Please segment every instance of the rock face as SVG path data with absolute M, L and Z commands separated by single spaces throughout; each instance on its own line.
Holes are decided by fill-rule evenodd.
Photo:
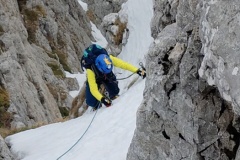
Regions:
M 103 30 L 103 34 L 108 42 L 108 46 L 110 53 L 115 55 L 116 56 L 121 53 L 122 47 L 122 46 L 126 44 L 127 42 L 128 37 L 129 33 L 127 28 L 127 24 L 128 20 L 126 18 L 125 20 L 125 15 L 123 15 L 120 13 L 113 13 L 106 15 L 103 19 L 103 20 L 101 24 L 101 29 Z
M 81 0 L 84 2 L 88 4 L 88 15 L 93 18 L 90 18 L 95 24 L 100 25 L 102 21 L 103 18 L 107 15 L 112 13 L 116 13 L 121 9 L 121 5 L 128 0 Z
M 11 153 L 4 141 L 4 140 L 1 136 L 0 134 L 0 160 L 13 160 L 14 158 L 12 157 L 14 157 Z
M 11 121 L 11 128 L 30 127 L 34 125 L 45 123 L 46 124 L 57 121 L 62 118 L 59 108 L 70 108 L 72 99 L 68 93 L 71 89 L 77 88 L 76 82 L 66 79 L 64 71 L 75 72 L 80 72 L 79 58 L 82 54 L 82 50 L 91 43 L 92 39 L 89 21 L 86 14 L 76 0 L 66 2 L 62 0 L 51 1 L 21 0 L 8 0 L 0 3 L 0 87 L 5 89 L 9 96 L 9 106 L 5 107 L 11 115 L 6 120 Z M 1 116 L 6 113 L 0 112 Z
M 127 0 L 82 0 L 88 4 L 88 9 L 87 14 L 89 18 L 93 23 L 97 25 L 99 29 L 106 39 L 108 43 L 107 50 L 112 54 L 116 56 L 117 55 L 121 52 L 122 48 L 122 46 L 126 43 L 128 36 L 127 21 L 126 15 L 121 14 L 121 5 Z
M 238 29 L 240 26 L 239 22 L 240 10 L 237 6 L 240 6 L 240 1 L 235 0 L 230 3 L 225 1 L 221 1 L 213 3 L 208 2 L 203 3 L 204 6 L 200 33 L 201 39 L 204 43 L 203 42 L 202 53 L 204 54 L 204 58 L 199 72 L 200 76 L 208 80 L 209 85 L 213 85 L 217 87 L 222 97 L 233 105 L 234 112 L 240 116 L 240 86 L 239 82 L 240 74 L 239 75 L 240 61 L 239 53 L 240 51 L 240 32 Z
M 240 92 L 238 80 L 239 76 L 238 67 L 239 69 L 239 41 L 240 37 L 238 33 L 239 23 L 238 24 L 239 11 L 238 7 L 240 2 L 236 0 L 230 2 L 222 0 L 218 1 L 207 1 L 187 0 L 179 1 L 155 0 L 155 14 L 152 26 L 152 34 L 155 39 L 147 56 L 147 74 L 146 87 L 144 93 L 144 100 L 137 113 L 137 127 L 127 155 L 127 160 L 154 160 L 158 159 L 165 160 L 169 159 L 173 160 L 190 159 L 198 160 L 207 159 L 219 159 L 223 160 L 240 159 L 239 142 L 240 131 L 239 118 L 239 92 Z M 168 4 L 163 6 L 158 6 L 158 4 Z

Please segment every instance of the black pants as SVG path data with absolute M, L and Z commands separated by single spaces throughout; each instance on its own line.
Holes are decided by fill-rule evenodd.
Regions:
M 103 83 L 109 95 L 110 100 L 111 99 L 117 95 L 118 95 L 119 91 L 120 91 L 118 86 L 118 82 L 116 81 L 110 81 L 112 82 L 107 81 L 102 83 L 102 85 Z M 89 85 L 87 81 L 86 88 L 86 101 L 87 105 L 91 106 L 92 107 L 97 107 L 99 103 L 99 101 L 94 97 L 90 91 Z M 98 86 L 100 86 L 99 84 Z

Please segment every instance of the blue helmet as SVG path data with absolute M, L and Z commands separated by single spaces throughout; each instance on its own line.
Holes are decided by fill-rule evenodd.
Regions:
M 100 54 L 97 58 L 96 57 L 95 64 L 98 70 L 103 73 L 106 74 L 110 73 L 112 71 L 113 67 L 112 61 L 108 55 L 104 54 Z

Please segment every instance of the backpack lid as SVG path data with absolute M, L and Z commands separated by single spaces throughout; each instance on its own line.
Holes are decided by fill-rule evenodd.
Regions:
M 95 61 L 97 57 L 101 54 L 103 54 L 108 55 L 107 51 L 99 45 L 95 44 L 93 44 L 91 45 L 84 50 L 83 55 L 81 59 L 81 66 L 83 71 L 83 67 L 86 68 L 90 68 L 92 64 L 95 64 Z
M 86 57 L 90 57 L 94 55 L 99 56 L 97 55 L 104 54 L 108 54 L 106 50 L 100 46 L 96 44 L 93 44 L 91 45 L 84 50 L 83 56 Z

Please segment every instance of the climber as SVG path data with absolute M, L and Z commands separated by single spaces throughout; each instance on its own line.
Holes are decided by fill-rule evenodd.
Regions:
M 145 68 L 137 68 L 134 66 L 118 58 L 108 54 L 108 53 L 105 49 L 98 45 L 94 44 L 92 44 L 84 50 L 83 55 L 81 60 L 81 64 L 86 70 L 87 77 L 86 92 L 86 103 L 94 109 L 100 108 L 102 103 L 107 107 L 111 106 L 112 102 L 118 95 L 119 91 L 118 82 L 114 73 L 112 72 L 113 66 L 128 70 L 134 73 L 136 73 L 144 79 L 146 76 L 146 72 Z M 100 90 L 100 85 L 103 85 L 108 93 L 108 95 L 107 96 L 101 93 L 100 94 L 99 88 Z

